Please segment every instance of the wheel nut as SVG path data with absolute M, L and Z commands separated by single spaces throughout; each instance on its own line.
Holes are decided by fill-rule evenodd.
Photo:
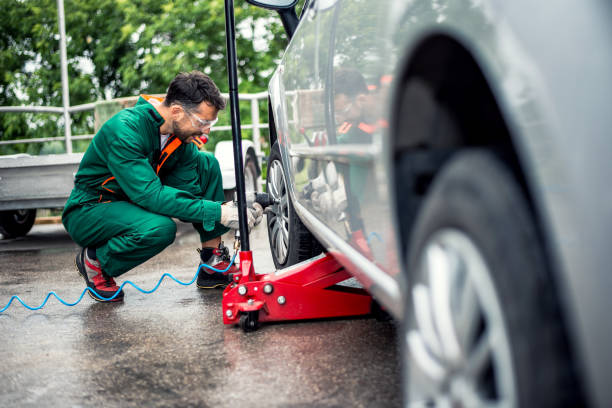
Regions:
M 247 287 L 243 285 L 240 285 L 238 289 L 238 293 L 243 296 L 245 296 L 247 293 Z
M 273 285 L 268 283 L 264 285 L 263 290 L 265 294 L 270 294 L 272 293 L 274 289 Z
M 286 302 L 286 298 L 283 296 L 279 296 L 277 299 L 277 300 L 280 305 L 284 305 Z

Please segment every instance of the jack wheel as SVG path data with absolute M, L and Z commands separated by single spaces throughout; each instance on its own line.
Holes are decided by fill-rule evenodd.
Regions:
M 242 314 L 239 321 L 239 325 L 241 329 L 245 332 L 251 332 L 257 330 L 259 326 L 258 317 L 259 311 L 254 311 L 252 312 L 247 312 Z

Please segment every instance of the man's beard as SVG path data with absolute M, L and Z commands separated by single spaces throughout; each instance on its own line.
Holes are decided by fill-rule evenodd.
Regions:
M 172 126 L 172 134 L 174 134 L 177 138 L 183 142 L 184 142 L 190 137 L 199 137 L 201 134 L 201 132 L 186 132 L 181 129 L 180 128 L 177 123 L 178 122 L 173 122 L 171 128 Z

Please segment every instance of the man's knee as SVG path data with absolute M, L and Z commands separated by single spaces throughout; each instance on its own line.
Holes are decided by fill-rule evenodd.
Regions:
M 211 156 L 210 167 L 212 171 L 216 174 L 220 174 L 221 173 L 220 166 L 219 162 L 217 158 L 213 156 Z
M 222 176 L 220 166 L 218 160 L 211 154 L 207 152 L 199 152 L 198 171 L 200 179 L 200 187 L 202 192 L 199 196 L 212 201 L 224 201 Z
M 151 246 L 160 247 L 164 248 L 173 243 L 176 235 L 177 229 L 176 223 L 171 218 L 164 216 L 158 216 L 144 233 L 142 238 Z
M 208 152 L 200 152 L 199 155 L 199 170 L 198 168 L 200 174 L 208 173 L 219 174 L 221 173 L 220 166 L 218 159 L 212 154 Z

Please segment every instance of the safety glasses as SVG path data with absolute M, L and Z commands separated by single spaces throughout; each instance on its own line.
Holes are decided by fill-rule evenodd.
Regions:
M 209 129 L 217 123 L 218 119 L 218 117 L 213 120 L 206 120 L 199 118 L 196 114 L 186 111 L 189 116 L 190 116 L 190 120 L 193 127 L 196 128 L 200 129 L 203 131 Z M 195 118 L 197 122 L 198 123 L 194 123 L 191 119 L 191 117 Z
M 348 113 L 353 107 L 353 102 L 351 102 L 347 104 L 343 109 L 338 110 L 337 109 L 335 113 L 344 115 Z
M 336 123 L 340 123 L 344 121 L 346 116 L 353 107 L 353 103 L 352 102 L 347 104 L 344 108 L 336 110 L 334 113 L 334 118 L 335 116 Z

